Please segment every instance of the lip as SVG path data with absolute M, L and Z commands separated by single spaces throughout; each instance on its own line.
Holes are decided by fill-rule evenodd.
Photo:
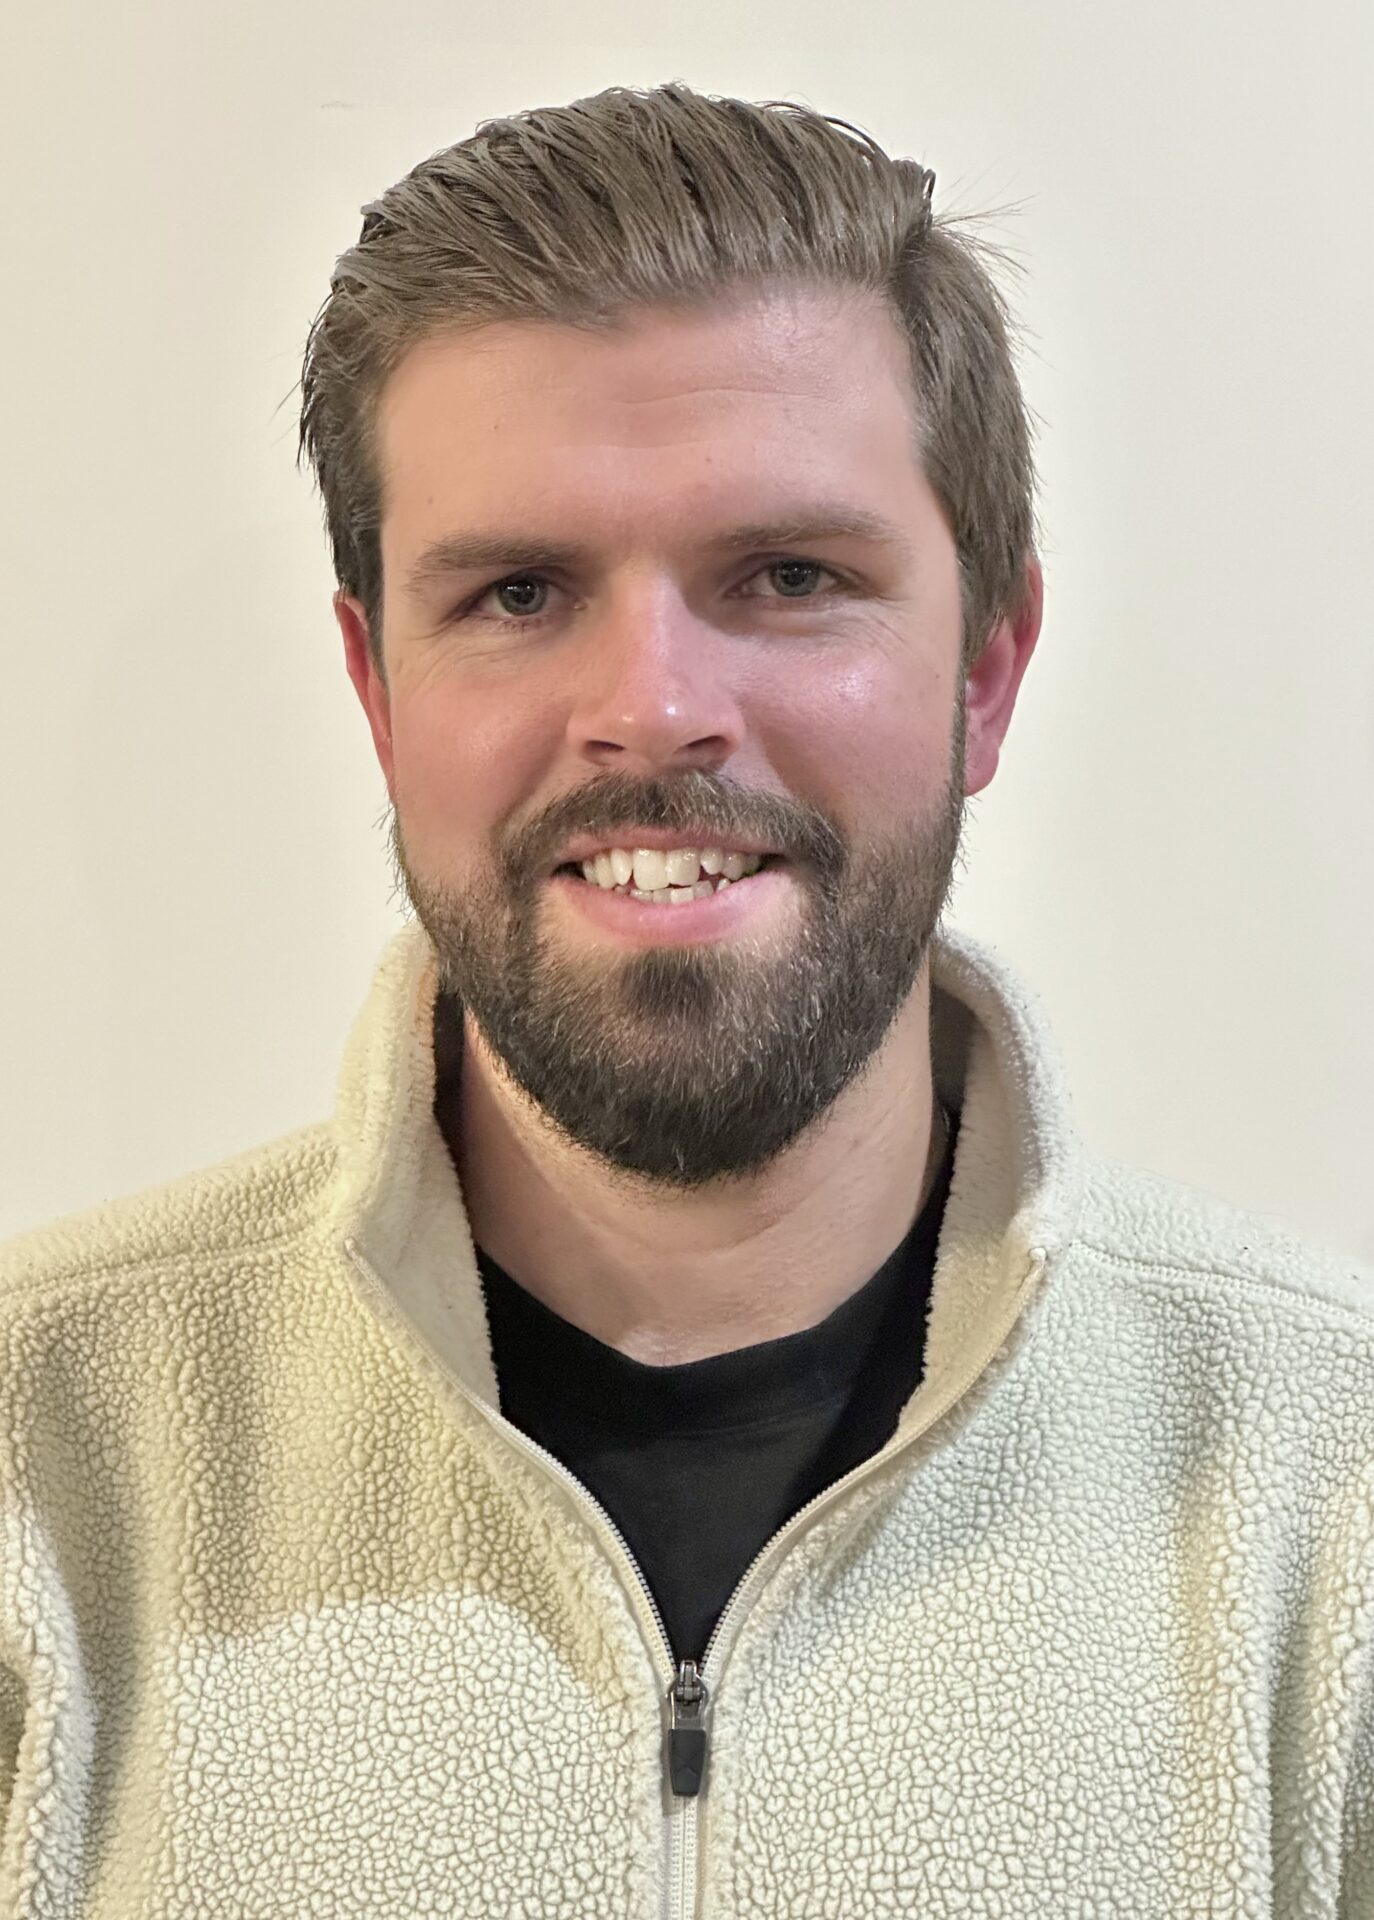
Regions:
M 633 851 L 640 848 L 662 852 L 691 848 L 700 851 L 716 847 L 725 852 L 766 855 L 778 854 L 778 849 L 746 838 L 738 840 L 717 839 L 696 830 L 624 829 L 622 837 L 594 839 L 580 835 L 559 855 L 551 872 L 566 864 L 577 864 L 617 847 Z
M 777 904 L 784 890 L 794 884 L 785 867 L 766 868 L 706 897 L 681 905 L 643 902 L 571 875 L 555 874 L 547 883 L 564 900 L 569 911 L 625 944 L 638 947 L 710 941 L 724 937 Z

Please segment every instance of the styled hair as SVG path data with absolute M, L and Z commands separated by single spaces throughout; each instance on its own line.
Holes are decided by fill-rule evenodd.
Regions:
M 776 282 L 885 295 L 910 345 L 917 458 L 949 521 L 961 572 L 965 674 L 999 620 L 1021 611 L 1035 537 L 1030 423 L 1011 355 L 1009 313 L 984 261 L 996 251 L 932 209 L 934 175 L 914 160 L 890 157 L 866 132 L 800 104 L 706 96 L 677 81 L 648 91 L 613 87 L 585 99 L 487 121 L 469 138 L 431 155 L 365 209 L 359 241 L 340 256 L 305 345 L 298 459 L 308 454 L 321 493 L 337 582 L 364 606 L 374 661 L 381 672 L 382 486 L 376 428 L 380 391 L 405 354 L 422 339 L 517 317 L 601 329 L 648 309 L 694 308 L 730 291 Z

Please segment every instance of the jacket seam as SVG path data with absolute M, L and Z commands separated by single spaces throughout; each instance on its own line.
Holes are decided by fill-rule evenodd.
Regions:
M 318 1225 L 318 1214 L 312 1214 L 273 1234 L 257 1237 L 233 1247 L 193 1240 L 153 1257 L 135 1256 L 114 1264 L 103 1263 L 78 1269 L 12 1277 L 0 1289 L 0 1320 L 4 1317 L 5 1302 L 53 1297 L 83 1287 L 96 1287 L 133 1276 L 149 1277 L 166 1273 L 182 1275 L 187 1257 L 196 1259 L 204 1270 L 214 1270 L 223 1263 L 269 1249 L 295 1239 L 310 1239 L 312 1226 Z
M 1080 1236 L 1076 1244 L 1116 1267 L 1144 1274 L 1197 1279 L 1222 1280 L 1260 1296 L 1283 1301 L 1297 1314 L 1310 1311 L 1336 1319 L 1341 1325 L 1367 1333 L 1374 1331 L 1374 1308 L 1366 1311 L 1295 1289 L 1280 1282 L 1237 1271 L 1224 1265 L 1195 1266 L 1184 1262 L 1146 1259 L 1106 1247 Z

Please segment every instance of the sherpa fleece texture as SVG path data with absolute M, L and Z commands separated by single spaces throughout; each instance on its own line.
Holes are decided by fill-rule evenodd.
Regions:
M 0 1912 L 4 1920 L 480 1916 L 496 1920 L 979 1920 L 1184 1920 L 1185 1916 L 1342 1920 L 1374 1918 L 1374 1272 L 1190 1188 L 1089 1155 L 1075 1138 L 1051 1036 L 1030 995 L 991 950 L 947 928 L 932 949 L 936 1087 L 963 1115 L 934 1282 L 925 1373 L 890 1443 L 787 1524 L 740 1583 L 707 1659 L 709 1756 L 699 1796 L 670 1796 L 662 1757 L 671 1654 L 618 1534 L 570 1474 L 502 1419 L 463 1200 L 432 1112 L 435 955 L 411 920 L 388 948 L 345 1051 L 334 1117 L 171 1184 L 66 1218 L 0 1247 Z

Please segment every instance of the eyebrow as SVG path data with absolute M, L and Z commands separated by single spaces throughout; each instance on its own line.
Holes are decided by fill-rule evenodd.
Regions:
M 492 529 L 448 534 L 427 544 L 405 572 L 406 592 L 416 599 L 457 573 L 499 569 L 574 567 L 591 559 L 590 550 L 577 544 L 552 540 L 539 534 Z M 801 508 L 772 520 L 740 525 L 706 541 L 708 550 L 734 552 L 853 538 L 909 550 L 909 534 L 895 522 L 863 508 L 824 505 Z

